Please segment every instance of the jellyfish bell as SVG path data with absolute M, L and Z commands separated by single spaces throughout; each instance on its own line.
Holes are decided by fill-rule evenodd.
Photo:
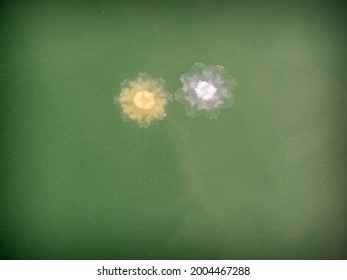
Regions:
M 215 94 L 217 90 L 217 88 L 211 83 L 206 81 L 202 81 L 200 79 L 197 85 L 194 89 L 197 96 L 199 98 L 203 100 L 210 100 Z
M 153 93 L 146 90 L 142 90 L 144 91 L 138 91 L 135 95 L 133 101 L 135 106 L 140 109 L 147 111 L 151 109 L 154 106 L 155 102 L 155 98 Z
M 175 95 L 177 101 L 185 104 L 188 117 L 195 117 L 201 114 L 203 114 L 212 119 L 217 118 L 221 108 L 232 107 L 234 103 L 234 98 L 233 91 L 237 84 L 236 79 L 227 73 L 227 72 L 223 67 L 218 65 L 216 66 L 213 65 L 207 66 L 201 63 L 195 63 L 192 67 L 191 71 L 181 75 L 180 80 L 182 84 L 182 88 L 177 91 Z
M 166 106 L 171 100 L 171 94 L 166 89 L 164 80 L 160 78 L 153 78 L 145 73 L 140 73 L 132 80 L 125 80 L 121 86 L 121 92 L 119 96 L 115 98 L 116 103 L 119 103 L 121 107 L 123 119 L 134 121 L 141 127 L 146 128 L 155 120 L 161 120 L 166 117 Z

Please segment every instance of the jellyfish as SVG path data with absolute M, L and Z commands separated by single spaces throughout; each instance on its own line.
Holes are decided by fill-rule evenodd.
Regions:
M 202 114 L 211 119 L 216 119 L 219 113 L 222 108 L 232 107 L 234 103 L 234 98 L 233 91 L 237 85 L 236 78 L 229 75 L 226 70 L 221 65 L 213 66 L 215 65 L 207 66 L 201 63 L 195 63 L 192 67 L 191 71 L 181 75 L 180 80 L 183 86 L 183 87 L 176 92 L 175 96 L 177 101 L 185 104 L 187 115 L 192 118 Z
M 160 78 L 151 78 L 147 73 L 141 73 L 136 76 L 134 80 L 126 80 L 122 83 L 120 96 L 115 98 L 116 103 L 119 103 L 122 109 L 122 113 L 123 119 L 137 122 L 140 127 L 146 128 L 155 120 L 162 120 L 166 115 L 166 106 L 171 99 L 171 94 L 165 89 L 165 81 Z

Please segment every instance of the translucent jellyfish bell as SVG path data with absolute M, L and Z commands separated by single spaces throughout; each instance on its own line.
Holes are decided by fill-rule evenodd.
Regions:
M 181 89 L 176 92 L 176 100 L 186 105 L 186 112 L 189 117 L 195 117 L 201 114 L 203 114 L 212 119 L 217 118 L 221 108 L 232 107 L 234 103 L 233 91 L 237 85 L 236 78 L 230 76 L 224 68 L 218 65 L 207 66 L 201 63 L 195 63 L 192 67 L 191 71 L 181 75 L 180 80 L 183 85 Z

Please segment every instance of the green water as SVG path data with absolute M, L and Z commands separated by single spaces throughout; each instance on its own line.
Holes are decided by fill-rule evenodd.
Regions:
M 346 41 L 344 7 L 333 2 L 249 1 L 139 1 L 133 4 L 119 1 L 71 2 L 8 1 L 1 4 L 0 17 L 0 112 L 1 116 L 0 183 L 0 258 L 6 259 L 347 259 L 346 153 Z M 143 130 L 134 123 L 123 121 L 113 99 L 119 94 L 121 82 L 142 72 L 165 79 L 171 94 L 181 87 L 178 76 L 189 71 L 194 62 L 223 65 L 238 81 L 233 108 L 223 110 L 216 121 L 203 116 L 193 119 L 187 118 L 183 104 L 173 102 L 168 106 L 167 117 Z

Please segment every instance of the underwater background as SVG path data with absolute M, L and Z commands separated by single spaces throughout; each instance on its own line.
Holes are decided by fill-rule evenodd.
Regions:
M 192 1 L 2 1 L 0 5 L 0 259 L 347 259 L 346 86 L 346 6 L 333 1 Z M 223 110 L 215 121 L 202 116 L 188 119 L 183 105 L 177 102 L 169 103 L 166 118 L 144 129 L 122 119 L 120 106 L 114 105 L 114 97 L 119 95 L 121 82 L 143 72 L 165 79 L 168 89 L 172 94 L 180 88 L 180 75 L 189 71 L 194 62 L 224 66 L 238 81 L 233 108 Z

